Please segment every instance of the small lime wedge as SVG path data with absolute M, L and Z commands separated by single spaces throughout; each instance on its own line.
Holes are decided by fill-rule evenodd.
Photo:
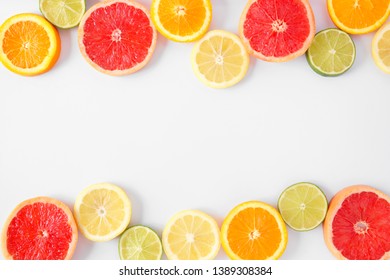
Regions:
M 295 184 L 285 189 L 280 196 L 278 202 L 278 207 L 284 221 L 293 229 L 299 231 L 307 231 L 315 228 L 322 223 L 326 215 L 328 207 L 327 198 L 321 189 L 317 186 L 311 183 L 304 182 Z
M 324 76 L 338 76 L 350 69 L 354 62 L 356 54 L 356 51 L 354 43 L 350 35 L 345 32 L 335 28 L 331 28 L 320 31 L 316 34 L 309 48 L 306 53 L 307 60 L 311 68 L 317 73 Z
M 60 28 L 66 29 L 71 28 L 76 26 L 80 23 L 81 19 L 84 14 L 86 9 L 86 5 L 85 0 L 39 0 L 40 10 L 44 17 L 54 25 Z
M 129 227 L 121 236 L 119 242 L 119 254 L 121 260 L 160 260 L 163 252 L 161 240 L 155 231 L 148 227 L 140 225 Z

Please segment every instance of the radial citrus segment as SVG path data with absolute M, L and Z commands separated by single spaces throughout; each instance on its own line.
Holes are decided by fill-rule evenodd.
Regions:
M 363 185 L 358 185 L 345 188 L 339 191 L 332 199 L 323 225 L 324 239 L 326 244 L 334 256 L 340 259 L 367 260 L 378 259 L 386 259 L 390 258 L 390 197 L 382 192 L 372 187 Z
M 287 0 L 283 1 L 265 0 L 249 0 L 241 15 L 239 26 L 239 33 L 241 38 L 249 53 L 259 59 L 274 62 L 283 62 L 291 60 L 305 53 L 311 42 L 315 33 L 315 19 L 309 1 L 305 0 Z
M 151 7 L 151 16 L 154 23 L 159 32 L 168 39 L 179 42 L 189 42 L 194 41 L 202 37 L 207 31 L 211 22 L 212 16 L 212 6 L 210 0 L 153 0 Z
M 78 233 L 76 223 L 68 206 L 62 202 L 56 199 L 47 197 L 36 197 L 22 202 L 12 211 L 4 225 L 1 238 L 3 255 L 7 259 L 32 260 L 54 260 L 71 259 L 75 250 L 78 239 Z
M 126 228 L 130 222 L 131 214 L 131 203 L 127 195 L 124 190 L 114 184 L 106 183 L 102 183 L 92 185 L 86 188 L 77 196 L 74 208 L 75 212 L 75 216 L 80 230 L 85 236 L 87 238 L 94 241 L 108 241 L 120 235 Z
M 282 218 L 277 210 L 268 204 L 258 201 L 250 201 L 238 205 L 230 211 L 224 220 L 221 229 L 222 245 L 226 253 L 231 259 L 246 260 L 255 260 L 278 259 L 283 253 L 286 247 L 288 237 L 286 227 Z
M 390 0 L 327 0 L 328 11 L 331 18 L 337 27 L 351 34 L 361 34 L 368 33 L 377 29 L 385 22 L 389 15 L 390 11 Z
M 214 259 L 218 252 L 220 247 L 220 234 L 218 225 L 214 219 L 209 215 L 197 210 L 185 210 L 177 213 L 169 220 L 164 229 L 162 236 L 163 247 L 168 259 L 185 260 L 201 260 Z
M 153 54 L 155 49 L 157 37 L 157 32 L 152 24 L 148 10 L 142 5 L 137 2 L 128 0 L 108 0 L 103 2 L 99 2 L 91 7 L 84 15 L 80 23 L 78 31 L 78 42 L 81 53 L 89 64 L 99 71 L 106 74 L 113 75 L 125 75 L 133 73 L 146 66 Z
M 56 29 L 45 19 L 41 16 L 29 13 L 18 14 L 7 19 L 0 27 L 0 61 L 11 71 L 24 76 L 32 76 L 44 73 L 51 69 L 57 61 L 60 54 L 61 47 L 61 43 L 59 35 Z
M 380 69 L 386 73 L 390 74 L 390 22 L 382 26 L 376 33 L 372 41 L 372 55 L 376 64 Z

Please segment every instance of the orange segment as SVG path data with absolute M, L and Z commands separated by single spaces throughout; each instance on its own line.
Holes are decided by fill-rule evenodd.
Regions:
M 28 76 L 40 74 L 49 70 L 56 62 L 60 54 L 61 44 L 59 35 L 57 31 L 47 20 L 40 16 L 35 14 L 18 14 L 6 20 L 0 28 L 0 61 L 10 70 L 18 74 Z
M 390 0 L 328 0 L 327 3 L 329 14 L 332 20 L 338 27 L 346 32 L 353 34 L 361 34 L 368 33 L 377 29 L 385 22 L 389 15 L 390 11 Z
M 257 260 L 278 259 L 283 253 L 286 247 L 288 237 L 286 227 L 278 211 L 273 207 L 265 203 L 257 201 L 250 201 L 239 205 L 229 212 L 223 223 L 221 231 L 222 241 L 222 245 L 226 253 L 231 259 L 246 260 Z
M 210 0 L 153 0 L 151 8 L 151 13 L 152 19 L 156 27 L 162 35 L 171 40 L 179 42 L 187 42 L 194 41 L 202 37 L 208 31 L 212 16 L 212 8 Z

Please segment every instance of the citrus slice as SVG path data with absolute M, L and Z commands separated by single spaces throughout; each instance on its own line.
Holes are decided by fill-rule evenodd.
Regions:
M 90 65 L 102 73 L 113 75 L 124 75 L 133 73 L 144 67 L 150 60 L 155 49 L 157 33 L 151 21 L 147 9 L 142 5 L 134 1 L 126 0 L 107 0 L 93 5 L 84 15 L 80 23 L 78 31 L 78 40 L 81 53 Z
M 279 212 L 273 207 L 265 203 L 258 201 L 250 201 L 239 204 L 229 212 L 223 222 L 221 230 L 221 235 L 222 245 L 226 253 L 231 259 L 240 260 L 265 260 L 278 259 L 284 252 L 287 244 L 288 236 L 285 224 Z
M 78 238 L 78 234 L 77 227 L 70 209 L 62 201 L 47 197 L 36 197 L 22 202 L 12 211 L 5 223 L 2 232 L 2 248 L 3 254 L 6 259 L 24 260 L 56 260 L 71 259 L 75 250 Z
M 327 212 L 327 207 L 328 205 L 326 196 L 318 186 L 310 183 L 297 183 L 285 189 L 280 196 L 278 202 L 278 208 L 283 219 L 292 229 L 299 231 L 307 231 L 315 228 L 320 225 L 323 221 Z
M 372 54 L 375 62 L 378 67 L 386 73 L 390 74 L 390 22 L 382 26 L 376 33 L 373 39 L 372 44 Z
M 336 194 L 330 202 L 328 212 L 325 219 L 323 229 L 325 242 L 331 252 L 339 259 L 363 260 L 386 259 L 390 259 L 390 197 L 378 190 L 369 186 L 359 185 L 355 185 L 343 189 Z
M 71 28 L 76 26 L 80 23 L 81 19 L 85 12 L 86 8 L 85 0 L 40 0 L 39 3 L 40 10 L 44 17 L 54 25 L 60 28 L 65 28 L 63 29 Z
M 161 241 L 159 237 L 155 231 L 148 227 L 139 225 L 128 228 L 121 236 L 119 242 L 119 254 L 121 260 L 160 260 L 162 256 L 163 251 Z
M 194 45 L 191 58 L 192 66 L 194 72 L 200 81 L 210 87 L 217 88 L 226 88 L 234 85 L 241 81 L 247 72 L 249 64 L 249 56 L 239 37 L 232 33 L 221 30 L 215 30 L 209 32 Z
M 368 33 L 377 29 L 385 22 L 389 15 L 390 11 L 390 0 L 327 0 L 327 5 L 329 14 L 335 25 L 346 32 L 353 34 L 361 34 Z
M 190 42 L 195 41 L 202 37 L 207 31 L 211 22 L 212 16 L 212 6 L 210 0 L 153 0 L 151 7 L 151 16 L 154 23 L 159 32 L 165 37 L 171 40 L 179 42 Z
M 35 14 L 27 13 L 22 14 L 18 14 L 7 19 L 0 27 L 0 61 L 11 71 L 24 76 L 31 76 L 41 74 L 51 69 L 56 62 L 60 54 L 61 46 L 60 38 L 58 33 L 54 26 L 47 21 L 44 17 Z
M 282 62 L 291 60 L 305 53 L 309 46 L 315 34 L 315 19 L 310 4 L 308 0 L 249 0 L 241 15 L 239 26 L 239 34 L 250 54 L 261 60 L 276 62 Z
M 175 260 L 207 260 L 215 258 L 220 248 L 220 232 L 217 222 L 209 215 L 197 210 L 185 210 L 175 214 L 168 222 L 165 227 L 162 234 L 162 239 L 163 247 L 168 259 Z
M 85 237 L 93 241 L 106 241 L 111 240 L 120 235 L 126 228 L 130 222 L 131 214 L 131 203 L 125 191 L 116 185 L 108 183 L 92 184 L 80 192 L 75 201 L 74 210 L 76 220 L 79 228 Z
M 317 73 L 324 76 L 337 76 L 342 74 L 351 68 L 354 62 L 356 54 L 356 51 L 354 43 L 351 37 L 345 32 L 341 30 L 332 28 L 318 32 L 315 36 L 311 45 L 306 53 L 307 60 L 311 68 Z

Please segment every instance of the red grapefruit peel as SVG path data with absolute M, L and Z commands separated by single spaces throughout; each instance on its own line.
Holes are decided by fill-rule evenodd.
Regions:
M 68 206 L 57 199 L 42 196 L 29 199 L 22 202 L 16 206 L 8 217 L 3 228 L 1 238 L 1 246 L 4 258 L 9 260 L 16 259 L 32 260 L 45 259 L 62 259 L 67 260 L 72 258 L 78 241 L 78 229 L 72 213 Z M 46 213 L 41 212 L 42 206 L 51 208 L 49 209 L 56 212 Z M 35 214 L 34 220 L 30 217 Z M 63 228 L 58 228 L 63 225 Z
M 390 197 L 378 190 L 372 187 L 364 185 L 355 185 L 343 189 L 336 194 L 330 202 L 328 212 L 323 225 L 324 240 L 331 253 L 338 259 L 390 259 Z
M 114 76 L 128 75 L 136 72 L 145 66 L 150 60 L 155 50 L 157 37 L 157 32 L 151 20 L 148 10 L 141 4 L 131 0 L 105 0 L 94 5 L 85 13 L 80 23 L 78 31 L 78 42 L 81 54 L 91 66 L 102 73 Z
M 259 59 L 270 62 L 286 62 L 304 54 L 310 45 L 315 35 L 315 18 L 310 4 L 308 0 L 249 0 L 241 15 L 239 26 L 239 34 L 249 53 Z

